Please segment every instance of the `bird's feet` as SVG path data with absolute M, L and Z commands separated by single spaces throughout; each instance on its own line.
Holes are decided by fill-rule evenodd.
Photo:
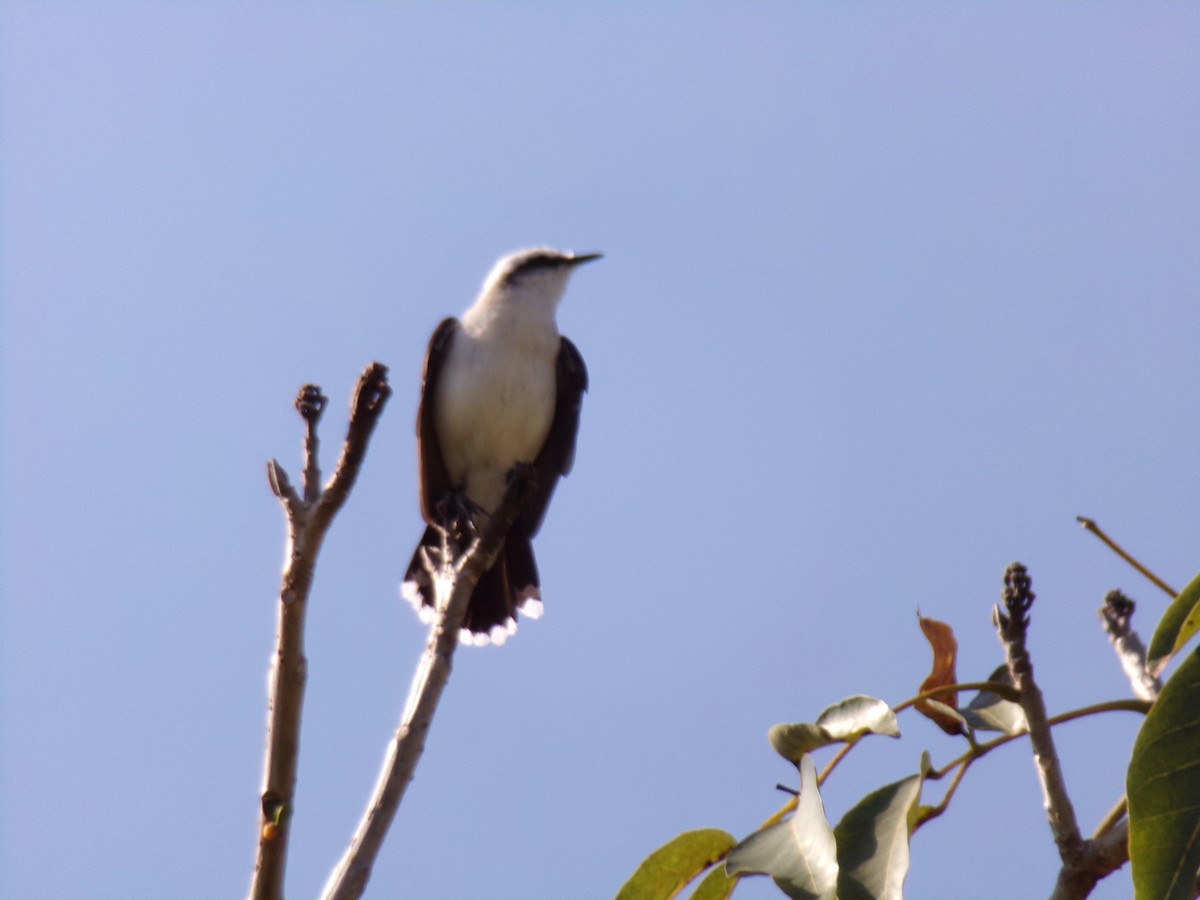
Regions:
M 437 501 L 435 508 L 438 524 L 455 544 L 462 545 L 474 539 L 478 533 L 478 522 L 484 515 L 484 509 L 463 494 L 458 492 L 449 492 Z

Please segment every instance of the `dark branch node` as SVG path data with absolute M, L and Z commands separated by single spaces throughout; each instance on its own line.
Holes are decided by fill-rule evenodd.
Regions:
M 997 609 L 997 618 L 1002 631 L 1006 638 L 1014 637 L 1023 639 L 1028 627 L 1029 619 L 1028 613 L 1036 596 L 1031 589 L 1031 580 L 1024 565 L 1014 562 L 1007 567 L 1004 576 L 1004 588 L 1001 593 L 1002 602 L 1007 614 Z
M 306 384 L 299 391 L 295 401 L 295 406 L 300 415 L 312 426 L 316 424 L 319 420 L 327 404 L 327 398 L 323 395 L 318 385 Z
M 360 377 L 352 403 L 352 420 L 362 415 L 377 415 L 391 393 L 391 389 L 387 379 L 388 367 L 378 362 L 371 362 Z
M 268 790 L 262 796 L 261 801 L 264 818 L 279 825 L 284 805 L 284 802 L 279 793 L 273 790 Z
M 1135 602 L 1118 590 L 1112 590 L 1107 593 L 1104 599 L 1104 604 L 1099 611 L 1108 631 L 1115 636 L 1124 636 L 1130 632 L 1131 620 L 1136 608 Z

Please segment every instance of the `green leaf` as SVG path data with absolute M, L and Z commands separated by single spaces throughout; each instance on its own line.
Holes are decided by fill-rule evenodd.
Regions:
M 1200 573 L 1179 594 L 1167 608 L 1156 627 L 1148 652 L 1148 666 L 1154 674 L 1160 673 L 1170 659 L 1200 628 Z
M 778 724 L 769 729 L 768 737 L 775 751 L 792 762 L 797 762 L 807 753 L 824 746 L 856 739 L 865 733 L 875 733 L 899 738 L 898 721 L 893 710 L 883 701 L 863 695 L 855 695 L 823 710 L 815 723 Z
M 837 845 L 839 869 L 838 886 L 838 900 L 902 900 L 903 883 L 909 867 L 909 813 L 920 797 L 923 774 L 917 774 L 879 789 L 865 797 L 845 815 L 834 830 Z
M 732 835 L 720 829 L 701 829 L 683 833 L 662 846 L 645 859 L 617 894 L 617 900 L 667 900 L 674 897 L 692 880 L 712 864 L 722 859 L 737 842 Z
M 937 807 L 926 804 L 919 804 L 914 806 L 910 820 L 910 834 L 927 821 L 937 815 Z
M 801 788 L 796 810 L 789 819 L 754 833 L 731 850 L 726 858 L 726 872 L 730 875 L 749 873 L 770 875 L 785 894 L 794 900 L 836 900 L 837 892 L 838 866 L 835 839 L 826 819 L 818 788 L 815 766 L 810 756 L 804 755 L 800 761 Z
M 1028 729 L 1023 710 L 1018 703 L 1002 697 L 998 694 L 991 691 L 980 691 L 967 707 L 959 710 L 965 720 L 973 729 L 998 731 L 1008 735 L 1015 735 Z M 998 667 L 986 680 L 998 684 L 1013 685 L 1009 667 L 1005 664 Z
M 1136 899 L 1143 900 L 1191 900 L 1200 861 L 1200 656 L 1200 650 L 1189 655 L 1167 682 L 1147 716 L 1135 742 L 1127 778 L 1130 859 Z
M 727 900 L 732 894 L 739 880 L 736 876 L 727 875 L 723 866 L 715 866 L 698 886 L 691 896 L 691 900 Z

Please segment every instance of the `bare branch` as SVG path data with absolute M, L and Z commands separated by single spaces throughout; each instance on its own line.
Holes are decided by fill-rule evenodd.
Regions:
M 1122 867 L 1128 859 L 1128 818 L 1122 818 L 1100 836 L 1088 841 L 1085 857 L 1086 869 L 1096 882 Z
M 1157 697 L 1162 687 L 1161 680 L 1150 672 L 1147 666 L 1147 651 L 1139 636 L 1131 627 L 1131 620 L 1136 608 L 1135 602 L 1116 589 L 1106 595 L 1103 606 L 1098 611 L 1106 632 L 1135 695 L 1142 699 L 1152 701 Z
M 1025 714 L 1043 793 L 1047 816 L 1063 864 L 1050 900 L 1081 900 L 1089 895 L 1097 882 L 1122 865 L 1127 858 L 1127 820 L 1122 820 L 1090 840 L 1083 840 L 1051 734 L 1052 721 L 1047 715 L 1043 696 L 1034 679 L 1032 663 L 1026 644 L 1030 608 L 1035 598 L 1025 567 L 1015 562 L 1006 569 L 1002 609 L 997 605 L 993 617 L 1005 649 L 1010 671 L 1020 692 L 1020 704 Z
M 1076 863 L 1082 855 L 1083 841 L 1056 752 L 1043 696 L 1033 676 L 1033 667 L 1026 643 L 1029 621 L 1028 613 L 1035 598 L 1028 575 L 1023 565 L 1013 562 L 1004 573 L 1005 587 L 1002 593 L 1003 611 L 999 605 L 994 610 L 993 618 L 1005 649 L 1010 671 L 1020 692 L 1020 704 L 1026 718 L 1050 826 L 1062 860 L 1069 865 Z
M 1084 852 L 1076 866 L 1065 865 L 1061 868 L 1051 900 L 1081 900 L 1089 895 L 1097 882 L 1123 866 L 1128 859 L 1128 818 L 1122 818 L 1115 825 L 1100 836 L 1085 842 Z
M 1105 533 L 1094 520 L 1083 516 L 1076 516 L 1077 521 L 1087 530 L 1096 536 L 1119 556 L 1154 584 L 1173 598 L 1177 596 L 1177 592 L 1128 553 Z
M 275 652 L 272 661 L 268 691 L 268 716 L 263 787 L 260 804 L 257 859 L 250 892 L 251 900 L 281 900 L 283 893 L 286 859 L 297 776 L 300 726 L 308 664 L 304 652 L 304 623 L 317 557 L 327 528 L 352 486 L 376 420 L 387 397 L 386 368 L 376 363 L 369 366 L 360 378 L 355 398 L 366 392 L 376 399 L 364 414 L 355 403 L 349 432 L 355 436 L 355 446 L 343 448 L 343 459 L 353 456 L 353 465 L 337 469 L 340 476 L 338 496 L 331 498 L 319 486 L 317 425 L 327 400 L 313 384 L 302 387 L 295 406 L 306 421 L 304 495 L 301 499 L 277 460 L 268 462 L 268 481 L 285 512 L 288 530 L 288 550 L 281 578 Z
M 365 455 L 368 443 L 383 408 L 392 392 L 387 380 L 388 367 L 373 361 L 363 372 L 359 379 L 351 404 L 351 415 L 341 454 L 333 475 L 321 494 L 315 515 L 326 524 L 337 513 L 353 486 Z
M 437 614 L 411 686 L 401 721 L 390 744 L 372 797 L 346 852 L 331 874 L 322 894 L 323 900 L 347 900 L 362 897 L 376 858 L 421 756 L 432 720 L 451 672 L 453 655 L 475 585 L 495 560 L 514 521 L 531 498 L 535 487 L 532 467 L 524 467 L 515 474 L 498 509 L 493 513 L 483 534 L 455 561 L 450 549 L 451 538 L 443 532 L 444 549 L 438 571 L 432 573 L 436 596 Z

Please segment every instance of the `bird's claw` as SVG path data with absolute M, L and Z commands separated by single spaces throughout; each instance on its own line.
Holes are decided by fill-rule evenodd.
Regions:
M 437 503 L 435 509 L 439 524 L 456 543 L 463 543 L 474 538 L 478 532 L 477 519 L 483 512 L 482 508 L 461 493 L 451 492 L 443 496 Z

